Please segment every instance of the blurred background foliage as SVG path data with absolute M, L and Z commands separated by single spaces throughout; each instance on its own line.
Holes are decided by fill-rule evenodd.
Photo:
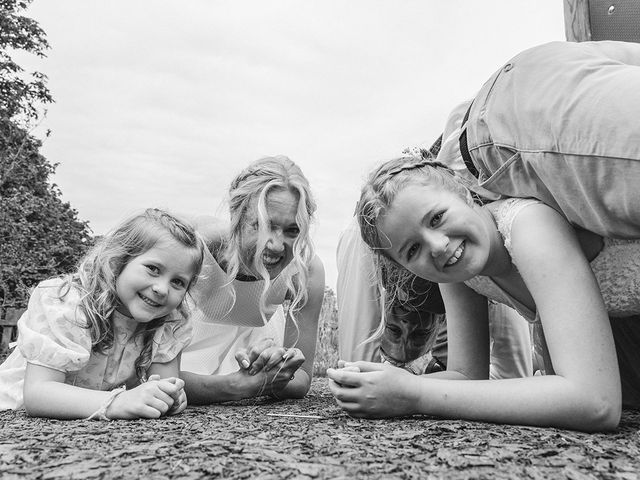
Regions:
M 23 15 L 31 0 L 0 0 L 0 306 L 3 312 L 9 307 L 21 308 L 26 306 L 30 289 L 41 280 L 74 270 L 77 261 L 92 243 L 91 233 L 87 222 L 79 220 L 77 213 L 68 202 L 63 201 L 61 190 L 50 180 L 57 167 L 39 153 L 43 142 L 31 133 L 46 115 L 46 106 L 54 101 L 47 87 L 47 77 L 39 72 L 26 72 L 12 58 L 19 51 L 43 57 L 49 46 L 45 34 L 35 21 Z

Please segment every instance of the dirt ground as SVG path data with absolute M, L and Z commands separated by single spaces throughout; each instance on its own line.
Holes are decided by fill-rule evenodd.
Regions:
M 158 420 L 101 422 L 97 421 L 64 421 L 28 418 L 23 412 L 0 412 L 0 479 L 186 478 L 277 479 L 353 478 L 394 479 L 429 478 L 463 479 L 472 478 L 500 479 L 505 478 L 640 479 L 640 411 L 625 411 L 618 432 L 606 434 L 588 434 L 572 431 L 441 420 L 425 417 L 388 420 L 358 420 L 345 415 L 336 405 L 328 390 L 326 378 L 317 378 L 305 400 L 276 402 L 265 398 L 210 407 L 189 407 L 182 415 Z M 274 414 L 301 415 L 320 417 L 278 416 Z

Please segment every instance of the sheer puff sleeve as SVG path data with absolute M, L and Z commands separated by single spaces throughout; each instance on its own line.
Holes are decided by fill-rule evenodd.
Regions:
M 154 341 L 152 353 L 152 363 L 166 363 L 171 361 L 191 342 L 193 329 L 191 320 L 185 318 L 177 311 L 172 314 L 162 327 L 158 330 L 154 336 Z
M 72 286 L 61 299 L 60 287 L 63 280 L 58 278 L 43 281 L 34 289 L 30 298 L 27 310 L 18 321 L 18 334 L 17 346 L 27 362 L 65 372 L 79 371 L 89 361 L 92 344 L 90 332 L 86 325 L 86 318 L 79 307 L 80 293 Z

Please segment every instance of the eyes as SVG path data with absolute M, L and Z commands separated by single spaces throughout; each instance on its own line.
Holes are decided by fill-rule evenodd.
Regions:
M 444 213 L 440 212 L 435 214 L 430 218 L 429 224 L 431 227 L 435 227 L 441 223 Z
M 189 283 L 188 281 L 180 277 L 176 277 L 171 279 L 171 283 L 176 289 L 181 290 L 186 289 Z M 148 273 L 152 276 L 157 276 L 161 274 L 161 270 L 157 265 L 151 264 L 144 264 L 145 267 Z
M 410 344 L 417 346 L 421 346 L 427 343 L 431 338 L 434 332 L 435 328 L 426 328 L 424 329 L 417 329 L 409 333 L 407 337 Z M 399 340 L 403 338 L 403 332 L 401 328 L 394 325 L 390 324 L 385 327 L 386 332 L 390 339 Z
M 288 227 L 288 228 L 284 230 L 286 236 L 287 236 L 291 238 L 295 238 L 299 235 L 300 231 L 299 227 L 296 225 Z
M 444 212 L 437 212 L 426 219 L 428 224 L 429 228 L 436 228 L 443 222 Z M 417 243 L 412 243 L 409 247 L 406 252 L 406 260 L 410 262 L 418 252 L 421 246 Z
M 290 225 L 283 228 L 281 225 L 270 223 L 270 228 L 271 232 L 277 232 L 281 230 L 284 236 L 288 238 L 294 239 L 298 237 L 300 233 L 300 229 L 297 224 Z M 248 224 L 248 228 L 254 232 L 257 232 L 259 229 L 259 224 L 257 220 Z
M 400 338 L 402 335 L 402 329 L 396 326 L 392 325 L 386 325 L 386 330 L 392 337 L 396 338 Z
M 179 289 L 183 289 L 186 288 L 187 285 L 185 281 L 179 278 L 178 278 L 171 280 L 171 283 Z

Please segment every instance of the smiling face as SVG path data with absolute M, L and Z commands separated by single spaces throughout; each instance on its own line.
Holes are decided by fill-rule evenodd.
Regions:
M 266 197 L 265 205 L 267 214 L 264 250 L 260 259 L 272 280 L 290 263 L 293 257 L 293 245 L 300 232 L 296 219 L 299 201 L 298 194 L 287 189 L 277 188 L 270 191 Z M 247 230 L 245 231 L 243 249 L 245 253 L 245 261 L 247 265 L 253 265 L 253 257 L 260 246 L 258 244 L 259 239 L 258 218 L 256 208 L 247 214 Z
M 125 266 L 116 280 L 116 290 L 119 301 L 117 310 L 141 323 L 147 323 L 154 319 L 165 316 L 178 307 L 182 301 L 195 274 L 194 264 L 194 256 L 192 250 L 167 235 L 160 238 L 154 246 L 142 254 L 132 258 Z
M 469 204 L 457 194 L 449 191 L 438 185 L 425 185 L 411 184 L 399 191 L 389 208 L 378 219 L 377 228 L 381 238 L 386 239 L 390 242 L 390 248 L 385 249 L 385 253 L 395 261 L 420 277 L 439 283 L 460 282 L 481 274 L 488 264 L 492 235 L 490 215 L 479 207 Z

